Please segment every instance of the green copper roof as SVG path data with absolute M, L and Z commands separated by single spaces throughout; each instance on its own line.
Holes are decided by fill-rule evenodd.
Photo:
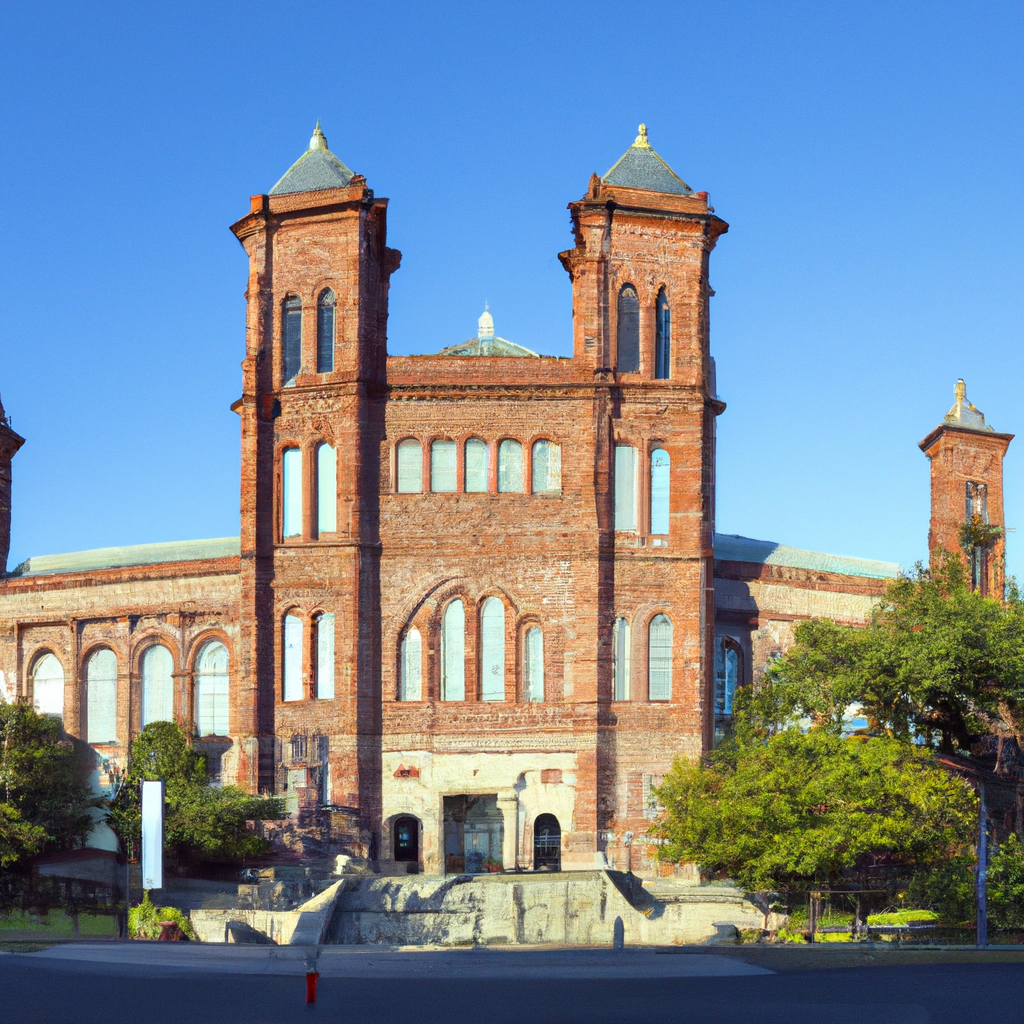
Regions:
M 147 544 L 95 549 L 77 552 L 28 558 L 9 573 L 7 577 L 20 577 L 54 573 L 64 573 L 188 561 L 197 561 L 240 555 L 240 537 L 221 538 Z
M 345 187 L 352 180 L 353 172 L 328 149 L 326 138 L 322 132 L 318 121 L 308 149 L 291 167 L 270 191 L 269 195 L 281 195 Z
M 758 540 L 735 535 L 724 535 L 715 533 L 715 561 L 733 561 L 784 566 L 808 570 L 881 579 L 894 578 L 899 575 L 901 568 L 898 564 L 822 553 L 793 548 L 773 542 Z
M 652 148 L 648 142 L 646 126 L 641 123 L 638 136 L 633 144 L 601 180 L 606 184 L 680 195 L 694 195 L 693 191 L 665 162 Z

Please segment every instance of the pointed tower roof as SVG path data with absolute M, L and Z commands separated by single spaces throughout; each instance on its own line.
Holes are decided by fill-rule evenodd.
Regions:
M 633 144 L 602 178 L 604 184 L 682 195 L 694 195 L 693 191 L 667 164 L 652 148 L 648 140 L 646 125 L 640 124 L 638 136 Z
M 330 150 L 318 120 L 307 150 L 289 169 L 270 191 L 269 195 L 278 195 L 316 191 L 347 186 L 353 177 L 353 172 L 337 157 Z
M 952 426 L 984 432 L 994 432 L 992 427 L 986 424 L 984 415 L 967 399 L 964 379 L 959 379 L 955 387 L 955 403 L 944 418 L 944 423 Z

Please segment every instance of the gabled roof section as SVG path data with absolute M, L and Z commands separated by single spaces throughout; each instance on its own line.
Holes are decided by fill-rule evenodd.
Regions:
M 318 120 L 307 151 L 298 159 L 270 191 L 269 195 L 282 195 L 346 187 L 355 174 L 341 160 L 330 151 Z
M 646 125 L 640 124 L 638 136 L 633 144 L 604 176 L 601 181 L 605 184 L 679 195 L 694 195 L 693 191 L 667 164 L 652 148 L 648 140 Z
M 538 353 L 500 337 L 493 336 L 485 338 L 474 338 L 462 343 L 442 349 L 438 354 L 442 356 L 494 356 L 539 358 Z
M 807 570 L 880 579 L 896 578 L 902 569 L 898 564 L 803 550 L 776 543 L 734 535 L 716 534 L 714 554 L 715 561 L 730 561 L 769 565 L 776 565 Z
M 177 562 L 197 561 L 236 556 L 240 555 L 240 537 L 229 537 L 186 541 L 157 543 L 105 548 L 47 556 L 38 556 L 27 559 L 7 574 L 8 578 L 95 570 Z

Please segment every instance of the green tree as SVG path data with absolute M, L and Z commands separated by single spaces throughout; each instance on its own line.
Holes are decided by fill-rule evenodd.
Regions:
M 174 722 L 155 722 L 146 726 L 132 744 L 129 770 L 110 810 L 110 824 L 126 843 L 138 843 L 141 838 L 141 782 L 163 780 L 165 788 L 165 840 L 172 857 L 180 861 L 202 856 L 218 859 L 239 860 L 264 853 L 268 847 L 267 842 L 246 829 L 246 821 L 279 818 L 284 814 L 280 799 L 250 795 L 236 787 L 213 787 L 207 784 L 206 757 L 191 746 L 184 732 Z
M 0 702 L 0 866 L 10 866 L 36 853 L 70 849 L 83 845 L 95 822 L 89 811 L 98 804 L 88 785 L 85 768 L 71 741 L 63 734 L 59 720 L 53 716 L 41 715 L 26 701 Z
M 666 812 L 651 832 L 665 843 L 658 850 L 662 859 L 696 861 L 707 874 L 725 874 L 750 891 L 776 890 L 835 881 L 868 854 L 890 853 L 913 870 L 925 870 L 970 847 L 975 821 L 976 797 L 968 784 L 942 770 L 931 752 L 887 737 L 845 739 L 826 730 L 788 728 L 766 739 L 732 740 L 700 764 L 678 760 L 656 793 Z

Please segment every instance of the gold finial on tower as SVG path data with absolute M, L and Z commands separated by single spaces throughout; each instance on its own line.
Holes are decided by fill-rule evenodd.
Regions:
M 652 149 L 648 140 L 647 129 L 645 124 L 640 124 L 638 129 L 639 133 L 633 144 L 634 148 L 645 149 Z
M 320 122 L 318 118 L 313 135 L 310 141 L 309 148 L 311 150 L 317 149 L 326 150 L 328 149 L 327 141 L 321 129 Z

